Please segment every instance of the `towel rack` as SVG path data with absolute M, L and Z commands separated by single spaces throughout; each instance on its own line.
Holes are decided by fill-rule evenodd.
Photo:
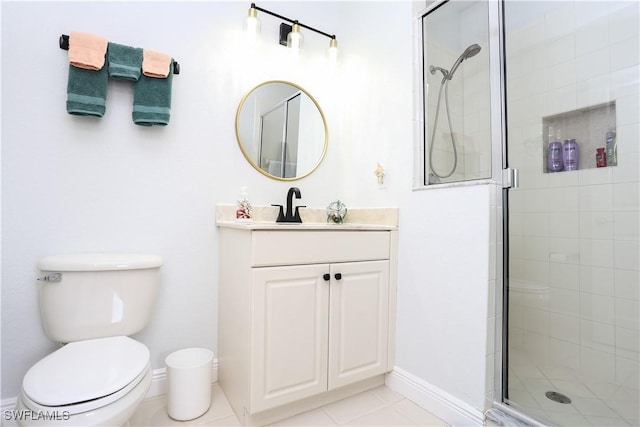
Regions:
M 64 50 L 68 50 L 69 48 L 69 35 L 62 34 L 59 39 L 59 47 Z M 180 74 L 180 66 L 178 62 L 174 60 L 173 63 L 173 73 L 177 75 L 178 74 Z

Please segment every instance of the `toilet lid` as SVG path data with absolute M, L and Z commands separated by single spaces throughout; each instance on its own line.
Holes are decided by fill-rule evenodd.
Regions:
M 116 392 L 125 387 L 135 379 L 147 368 L 149 361 L 149 351 L 145 345 L 125 336 L 119 336 L 74 342 L 66 345 L 35 364 L 26 374 L 23 381 L 23 391 L 32 401 L 45 406 L 57 406 L 68 405 L 100 398 Z

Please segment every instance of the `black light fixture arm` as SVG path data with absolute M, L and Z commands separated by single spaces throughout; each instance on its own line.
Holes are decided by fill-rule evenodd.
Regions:
M 293 20 L 284 16 L 275 13 L 260 7 L 256 6 L 255 3 L 251 3 L 251 7 L 259 11 L 270 15 L 294 24 L 296 24 L 303 28 L 310 30 L 322 35 L 331 39 L 336 39 L 336 36 L 327 33 L 302 23 L 297 20 Z

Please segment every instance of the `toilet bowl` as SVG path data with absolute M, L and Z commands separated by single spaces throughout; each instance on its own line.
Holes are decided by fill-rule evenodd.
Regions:
M 159 256 L 139 254 L 80 254 L 51 256 L 40 259 L 38 266 L 43 273 L 38 288 L 41 315 L 45 332 L 52 341 L 66 344 L 32 366 L 25 375 L 16 407 L 15 418 L 19 426 L 124 426 L 148 391 L 152 377 L 149 349 L 129 336 L 140 332 L 148 323 L 154 305 L 162 260 Z
M 148 391 L 152 377 L 148 349 L 142 344 L 128 337 L 120 336 L 75 342 L 66 345 L 35 364 L 27 373 L 23 381 L 23 388 L 17 403 L 17 416 L 18 426 L 47 426 L 54 425 L 77 426 L 124 426 Z

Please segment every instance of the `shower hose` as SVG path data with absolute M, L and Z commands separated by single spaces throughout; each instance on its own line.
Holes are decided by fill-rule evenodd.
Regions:
M 438 178 L 447 178 L 451 176 L 457 168 L 457 151 L 449 109 L 448 94 L 448 84 L 450 80 L 445 77 L 441 83 L 437 100 L 436 110 L 429 151 L 429 164 L 431 172 Z M 439 174 L 435 169 L 433 165 L 433 153 L 435 138 L 435 136 L 438 120 L 443 86 L 445 90 L 445 106 L 451 138 L 451 143 L 453 148 L 454 158 L 453 166 L 447 174 Z

